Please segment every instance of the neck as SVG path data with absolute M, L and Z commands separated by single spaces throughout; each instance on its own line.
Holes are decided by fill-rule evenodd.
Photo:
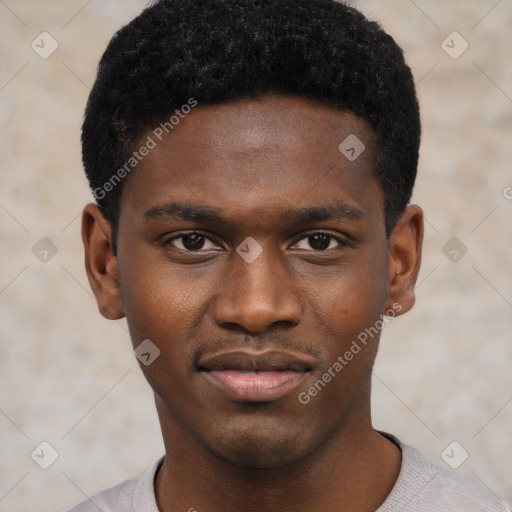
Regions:
M 230 510 L 281 512 L 320 510 L 338 511 L 351 510 L 374 512 L 385 500 L 397 479 L 401 464 L 401 452 L 395 445 L 372 428 L 369 408 L 347 421 L 323 444 L 303 459 L 283 467 L 268 469 L 241 468 L 220 459 L 209 451 L 173 420 L 165 407 L 157 398 L 157 404 L 166 450 L 165 460 L 157 475 L 155 483 L 157 503 L 161 512 L 170 512 L 178 510 L 196 510 L 200 512 L 223 512 Z

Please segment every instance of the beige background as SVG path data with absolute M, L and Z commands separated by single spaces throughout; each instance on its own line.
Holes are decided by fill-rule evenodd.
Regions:
M 124 322 L 108 322 L 99 315 L 85 276 L 79 231 L 81 207 L 92 198 L 81 169 L 79 137 L 83 110 L 99 58 L 113 32 L 142 9 L 144 0 L 0 0 L 1 69 L 0 74 L 1 175 L 0 204 L 0 351 L 0 510 L 4 512 L 59 511 L 107 486 L 140 472 L 159 458 L 163 449 L 151 393 L 133 357 Z M 424 126 L 420 171 L 414 201 L 425 208 L 427 222 L 424 255 L 414 311 L 386 326 L 374 380 L 374 421 L 377 428 L 392 432 L 442 466 L 447 466 L 440 453 L 455 440 L 470 454 L 457 471 L 478 481 L 512 501 L 512 220 L 512 177 L 512 2 L 508 0 L 451 1 L 363 0 L 357 4 L 370 17 L 378 19 L 404 49 L 417 81 Z M 29 456 L 42 441 L 48 441 L 60 454 L 54 464 L 44 471 Z M 60 46 L 48 59 L 41 59 L 30 44 L 42 31 L 48 31 Z M 450 58 L 440 43 L 455 30 L 470 44 L 458 59 Z M 59 251 L 44 264 L 31 251 L 42 237 L 48 237 Z M 454 264 L 441 249 L 455 235 L 467 248 L 467 253 Z M 462 47 L 455 39 L 453 52 Z

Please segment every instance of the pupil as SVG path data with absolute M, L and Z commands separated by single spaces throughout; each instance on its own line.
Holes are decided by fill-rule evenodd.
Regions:
M 204 243 L 204 236 L 200 234 L 189 234 L 191 235 L 186 235 L 183 240 L 183 243 L 184 247 L 190 250 L 196 250 L 201 249 Z
M 328 248 L 330 243 L 329 236 L 325 234 L 319 233 L 318 234 L 312 235 L 309 238 L 309 242 L 311 246 L 315 249 L 320 250 L 324 250 Z

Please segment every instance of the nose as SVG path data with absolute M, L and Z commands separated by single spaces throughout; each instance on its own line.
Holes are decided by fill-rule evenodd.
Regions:
M 217 325 L 226 328 L 240 327 L 251 333 L 259 333 L 264 331 L 274 324 L 293 326 L 300 322 L 302 309 L 290 277 L 290 270 L 286 269 L 281 256 L 267 247 L 256 260 L 249 263 L 235 252 L 227 265 L 230 265 L 221 283 L 222 291 L 217 297 L 214 307 L 214 318 Z

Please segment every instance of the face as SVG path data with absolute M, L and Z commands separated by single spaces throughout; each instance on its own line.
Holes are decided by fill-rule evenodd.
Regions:
M 412 288 L 418 271 L 421 240 L 421 209 L 409 206 L 386 244 L 383 195 L 372 170 L 373 135 L 367 125 L 354 115 L 300 98 L 268 97 L 194 109 L 142 160 L 124 185 L 121 201 L 117 261 L 110 252 L 110 228 L 92 204 L 85 209 L 83 229 L 89 277 L 103 314 L 111 319 L 126 315 L 134 348 L 148 338 L 160 351 L 160 356 L 142 370 L 153 389 L 164 434 L 180 436 L 184 443 L 195 443 L 222 460 L 244 467 L 278 467 L 303 459 L 336 434 L 354 432 L 369 424 L 370 375 L 380 335 L 367 336 L 365 345 L 361 341 L 370 328 L 382 326 L 382 315 L 397 303 L 396 314 L 406 312 L 413 304 Z M 349 160 L 339 149 L 340 143 L 353 133 L 367 146 L 357 159 Z

